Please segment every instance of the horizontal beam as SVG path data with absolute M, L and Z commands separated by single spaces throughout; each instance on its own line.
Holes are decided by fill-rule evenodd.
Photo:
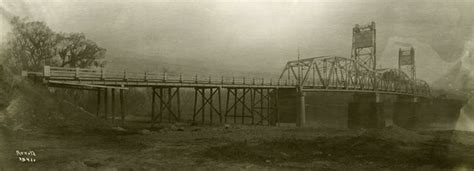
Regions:
M 362 93 L 373 93 L 382 94 L 401 95 L 419 97 L 424 97 L 428 98 L 430 96 L 416 94 L 404 93 L 387 91 L 383 91 L 367 90 L 348 89 L 347 89 L 302 89 L 303 92 L 343 92 Z
M 227 88 L 295 88 L 295 86 L 275 85 L 247 85 L 229 84 L 197 83 L 184 83 L 162 82 L 142 82 L 136 81 L 138 82 L 128 81 L 93 81 L 71 80 L 67 80 L 59 81 L 51 80 L 47 80 L 48 82 L 54 84 L 65 84 L 86 85 L 109 86 L 115 86 L 136 87 L 150 87 L 159 86 L 182 87 L 204 87 Z
M 95 88 L 99 88 L 116 89 L 123 90 L 127 90 L 129 89 L 125 87 L 109 86 L 97 85 L 91 84 L 73 83 L 62 82 L 58 81 L 48 81 L 49 84 L 53 84 L 54 86 L 58 86 L 62 85 L 67 86 L 75 86 L 80 87 Z

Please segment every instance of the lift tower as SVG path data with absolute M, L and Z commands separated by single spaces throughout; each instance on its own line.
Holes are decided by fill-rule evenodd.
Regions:
M 366 25 L 362 25 L 356 24 L 354 28 L 353 27 L 352 49 L 351 54 L 351 58 L 359 62 L 366 67 L 371 69 L 376 70 L 376 31 L 375 22 L 371 22 L 370 24 Z

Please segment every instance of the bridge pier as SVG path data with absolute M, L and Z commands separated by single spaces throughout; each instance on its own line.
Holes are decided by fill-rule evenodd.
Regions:
M 361 94 L 353 94 L 353 102 L 349 103 L 348 114 L 348 128 L 352 129 L 363 128 L 381 128 L 385 127 L 385 123 L 384 108 L 383 103 L 381 100 L 380 94 L 372 93 L 363 93 L 365 94 L 359 93 Z
M 299 108 L 297 118 L 297 124 L 296 122 L 297 127 L 304 127 L 306 122 L 306 107 L 305 96 L 305 92 L 301 91 L 301 88 L 298 93 L 299 99 Z
M 398 95 L 394 106 L 393 121 L 395 125 L 408 129 L 411 129 L 415 127 L 415 125 L 419 120 L 419 107 L 420 105 L 418 97 Z

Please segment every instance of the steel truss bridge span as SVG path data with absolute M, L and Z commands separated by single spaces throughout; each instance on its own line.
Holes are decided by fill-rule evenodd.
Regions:
M 417 80 L 412 79 L 405 73 L 397 69 L 380 69 L 374 70 L 367 67 L 358 61 L 348 58 L 336 56 L 321 56 L 291 61 L 288 61 L 280 76 L 279 81 L 284 80 L 287 82 L 295 82 L 297 86 L 301 86 L 304 91 L 315 91 L 319 90 L 334 91 L 363 92 L 368 92 L 394 94 L 404 94 L 414 96 L 418 96 L 427 97 L 431 96 L 431 90 L 429 86 L 425 81 L 417 79 Z

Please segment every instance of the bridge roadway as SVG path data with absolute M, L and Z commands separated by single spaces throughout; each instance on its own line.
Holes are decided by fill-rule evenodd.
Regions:
M 275 89 L 299 89 L 305 92 L 341 92 L 370 93 L 400 95 L 419 97 L 430 97 L 430 93 L 421 92 L 417 92 L 413 89 L 408 88 L 404 89 L 398 88 L 395 85 L 390 87 L 382 86 L 375 88 L 369 83 L 353 84 L 349 85 L 335 84 L 324 85 L 324 80 L 331 81 L 328 77 L 319 82 L 312 81 L 312 84 L 304 83 L 299 83 L 303 85 L 298 86 L 298 78 L 278 79 L 272 79 L 240 77 L 230 77 L 220 76 L 222 77 L 201 76 L 195 75 L 186 77 L 180 74 L 175 74 L 151 72 L 141 72 L 111 71 L 99 68 L 95 69 L 75 68 L 55 67 L 45 66 L 43 72 L 25 72 L 24 76 L 33 77 L 42 81 L 52 87 L 91 88 L 104 88 L 117 89 L 131 87 L 182 87 L 193 88 L 197 87 L 202 88 L 252 88 Z
M 66 68 L 45 66 L 42 72 L 24 72 L 23 75 L 42 82 L 52 87 L 85 89 L 97 91 L 97 116 L 116 121 L 115 110 L 115 91 L 119 91 L 120 111 L 120 117 L 123 124 L 125 115 L 124 98 L 124 90 L 135 87 L 152 88 L 151 119 L 152 127 L 155 122 L 163 122 L 166 116 L 169 122 L 181 120 L 180 88 L 194 88 L 193 122 L 197 122 L 200 117 L 201 122 L 213 122 L 213 116 L 218 118 L 218 122 L 228 122 L 229 117 L 236 124 L 238 119 L 242 124 L 246 123 L 275 125 L 280 122 L 280 115 L 279 108 L 286 105 L 278 95 L 284 93 L 286 97 L 290 91 L 296 98 L 291 101 L 299 101 L 298 109 L 293 108 L 289 113 L 294 116 L 295 109 L 299 112 L 297 123 L 304 123 L 305 111 L 305 92 L 343 92 L 374 95 L 369 101 L 377 102 L 378 95 L 384 94 L 415 98 L 430 98 L 429 88 L 424 84 L 419 84 L 404 77 L 400 77 L 401 73 L 395 73 L 391 70 L 379 73 L 362 68 L 354 68 L 355 62 L 348 62 L 345 58 L 324 56 L 288 62 L 279 79 L 272 79 L 237 77 L 185 76 L 178 74 L 174 74 L 150 72 L 140 72 L 113 71 L 102 69 Z M 225 100 L 222 99 L 221 93 L 226 93 Z M 299 72 L 294 72 L 297 66 Z M 340 64 L 345 63 L 345 67 Z M 284 78 L 284 74 L 289 76 Z

